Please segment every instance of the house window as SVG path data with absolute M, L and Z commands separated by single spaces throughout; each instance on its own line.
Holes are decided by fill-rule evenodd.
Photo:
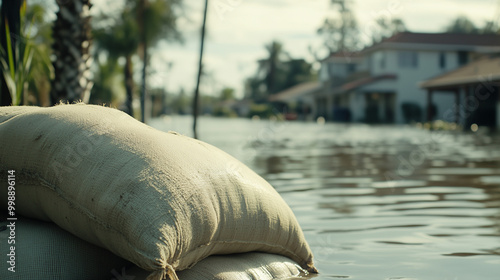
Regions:
M 446 54 L 443 52 L 439 54 L 439 65 L 441 69 L 447 68 L 446 67 Z
M 460 51 L 457 53 L 458 57 L 458 62 L 459 66 L 460 66 L 464 65 L 468 63 L 468 53 L 465 51 Z
M 398 55 L 398 63 L 400 68 L 417 68 L 418 66 L 418 56 L 417 52 L 405 51 L 401 51 Z
M 386 61 L 385 63 L 386 58 L 385 56 L 385 52 L 375 52 L 373 56 L 374 63 L 380 68 L 378 69 L 384 69 L 385 67 Z

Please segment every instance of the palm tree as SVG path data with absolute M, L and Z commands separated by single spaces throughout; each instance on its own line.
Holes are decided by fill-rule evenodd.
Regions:
M 101 51 L 107 51 L 110 60 L 117 60 L 121 57 L 125 57 L 125 64 L 123 69 L 124 81 L 126 93 L 126 112 L 133 117 L 133 109 L 132 105 L 134 88 L 135 84 L 133 78 L 133 68 L 132 57 L 137 51 L 139 44 L 139 33 L 136 21 L 134 7 L 128 4 L 121 13 L 119 18 L 115 19 L 115 24 L 111 27 L 107 26 L 102 28 L 95 29 L 93 34 L 96 42 L 96 47 Z M 106 19 L 103 15 L 103 19 Z
M 176 24 L 178 17 L 176 9 L 181 4 L 182 0 L 138 0 L 138 21 L 141 32 L 140 33 L 140 44 L 139 49 L 143 51 L 139 54 L 142 58 L 143 62 L 142 74 L 141 97 L 141 120 L 145 122 L 145 104 L 147 84 L 146 82 L 147 74 L 147 66 L 149 62 L 149 57 L 148 52 L 149 48 L 154 46 L 162 39 L 173 39 L 178 41 L 182 41 L 182 37 L 178 31 Z
M 54 104 L 60 101 L 69 102 L 74 102 L 80 100 L 84 102 L 88 102 L 92 85 L 90 68 L 92 61 L 89 50 L 92 42 L 91 39 L 90 9 L 92 5 L 90 0 L 66 0 L 57 2 L 59 9 L 56 20 L 53 27 L 53 53 L 55 57 L 53 61 L 55 78 L 52 84 L 51 101 Z
M 284 50 L 282 43 L 274 41 L 272 43 L 266 46 L 269 55 L 268 59 L 262 61 L 263 65 L 261 66 L 265 69 L 266 73 L 265 79 L 265 83 L 268 93 L 272 94 L 277 92 L 278 88 L 278 75 L 279 69 L 284 59 L 284 57 L 288 57 L 288 54 Z
M 97 47 L 107 52 L 111 59 L 116 59 L 120 57 L 125 57 L 124 78 L 127 98 L 126 105 L 129 114 L 133 116 L 132 105 L 134 87 L 132 57 L 139 52 L 144 61 L 142 75 L 141 100 L 145 94 L 146 84 L 146 69 L 148 61 L 148 48 L 156 45 L 161 39 L 171 39 L 182 42 L 182 38 L 177 29 L 176 23 L 178 16 L 175 8 L 181 5 L 182 0 L 126 0 L 124 9 L 118 18 L 114 19 L 115 25 L 97 28 L 94 32 Z M 105 20 L 108 19 L 104 16 L 100 16 Z
M 205 0 L 205 4 L 203 21 L 202 25 L 201 36 L 200 50 L 199 59 L 198 71 L 196 87 L 194 96 L 193 101 L 193 134 L 194 138 L 197 138 L 197 121 L 199 106 L 199 90 L 202 73 L 203 69 L 202 70 L 203 62 L 202 64 L 203 59 L 204 43 L 205 38 L 206 22 L 208 7 L 208 0 Z

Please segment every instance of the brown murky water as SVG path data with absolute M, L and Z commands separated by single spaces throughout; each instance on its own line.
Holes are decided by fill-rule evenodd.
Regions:
M 321 273 L 316 279 L 365 279 L 480 280 L 500 280 L 500 135 L 491 135 L 480 130 L 476 133 L 432 132 L 409 127 L 395 126 L 373 127 L 362 125 L 350 125 L 255 121 L 243 119 L 226 119 L 202 118 L 200 122 L 200 138 L 235 156 L 264 177 L 276 188 L 294 211 L 314 252 L 316 264 Z M 190 135 L 191 119 L 186 116 L 151 120 L 150 125 L 163 130 L 173 130 Z

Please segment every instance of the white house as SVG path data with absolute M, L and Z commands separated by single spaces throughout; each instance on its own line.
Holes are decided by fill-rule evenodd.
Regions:
M 403 123 L 413 121 L 424 121 L 427 114 L 427 91 L 419 86 L 419 82 L 432 78 L 465 65 L 485 55 L 500 54 L 500 35 L 493 35 L 437 33 L 419 33 L 403 32 L 386 39 L 359 52 L 351 53 L 335 53 L 322 62 L 319 78 L 322 88 L 312 93 L 314 101 L 314 114 L 330 120 L 375 123 Z M 455 104 L 456 100 L 452 94 L 434 94 L 432 108 L 434 116 L 439 116 Z

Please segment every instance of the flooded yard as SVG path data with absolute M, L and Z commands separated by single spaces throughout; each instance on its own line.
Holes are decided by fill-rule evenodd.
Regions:
M 294 211 L 315 255 L 315 262 L 321 274 L 314 279 L 369 279 L 473 280 L 498 280 L 500 276 L 500 135 L 485 134 L 481 129 L 476 133 L 429 131 L 412 127 L 327 124 L 321 125 L 313 123 L 258 121 L 234 119 L 201 118 L 199 134 L 200 139 L 216 146 L 239 159 L 265 178 L 274 186 Z M 152 119 L 148 124 L 161 130 L 172 130 L 191 136 L 191 118 L 186 117 Z

